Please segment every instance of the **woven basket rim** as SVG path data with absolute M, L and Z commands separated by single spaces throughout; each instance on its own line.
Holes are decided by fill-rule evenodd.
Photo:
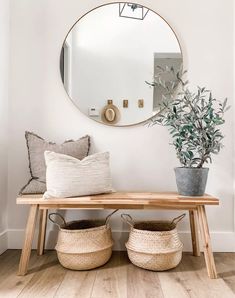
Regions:
M 176 225 L 175 223 L 170 220 L 138 220 L 133 222 L 135 223 L 133 224 L 142 223 L 162 223 Z
M 113 243 L 101 249 L 97 250 L 88 251 L 84 252 L 67 252 L 61 251 L 56 248 L 57 246 L 56 244 L 55 250 L 60 253 L 67 254 L 79 255 L 93 253 L 99 252 L 112 248 L 114 244 L 114 241 L 111 242 Z
M 138 250 L 139 251 L 132 249 L 134 248 L 128 247 L 130 246 L 126 243 L 125 245 L 127 249 L 128 250 L 132 251 L 136 253 L 146 254 L 147 255 L 159 255 L 171 253 L 174 253 L 182 251 L 183 247 L 183 246 L 182 242 L 179 247 L 169 250 L 170 249 L 166 250 L 167 249 L 163 250 L 159 250 L 156 252 L 149 252 Z
M 83 233 L 95 231 L 100 230 L 106 229 L 110 229 L 110 228 L 109 224 L 105 224 L 104 222 L 104 224 L 97 227 L 88 228 L 82 229 L 68 229 L 64 228 L 64 225 L 59 228 L 59 229 L 61 232 L 72 233 Z M 75 222 L 88 221 L 92 221 L 97 222 L 97 220 L 80 220 L 76 221 L 71 221 L 66 224 L 67 225 L 71 224 Z M 103 221 L 102 219 L 101 221 Z
M 162 232 L 166 233 L 167 232 L 169 233 L 173 231 L 177 231 L 177 224 L 174 223 L 174 222 L 167 220 L 148 220 L 146 221 L 136 221 L 134 222 L 132 227 L 131 228 L 132 231 L 141 232 L 158 233 L 162 233 Z M 146 229 L 136 228 L 137 225 L 149 225 L 147 224 L 151 225 L 155 225 L 159 224 L 167 226 L 171 228 L 167 230 L 156 230 Z
M 176 227 L 171 230 L 165 231 L 154 231 L 148 230 L 136 229 L 135 227 L 131 227 L 131 231 L 130 232 L 140 233 L 145 234 L 155 234 L 162 235 L 166 234 L 164 235 L 168 235 L 172 234 L 177 233 L 177 229 Z

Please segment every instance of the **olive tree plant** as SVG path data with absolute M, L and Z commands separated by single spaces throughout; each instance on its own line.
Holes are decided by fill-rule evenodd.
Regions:
M 225 122 L 224 117 L 224 113 L 229 109 L 226 98 L 222 103 L 212 96 L 212 92 L 204 87 L 197 87 L 196 91 L 191 91 L 188 86 L 188 82 L 184 82 L 182 79 L 186 72 L 181 70 L 176 73 L 173 68 L 160 69 L 158 75 L 154 78 L 154 82 L 150 83 L 146 82 L 148 84 L 155 87 L 162 86 L 166 91 L 161 104 L 160 112 L 148 122 L 151 125 L 159 124 L 167 127 L 173 140 L 172 144 L 175 148 L 178 159 L 183 167 L 194 167 L 201 168 L 205 162 L 212 162 L 211 155 L 219 153 L 222 146 L 222 141 L 224 137 L 219 127 Z M 162 78 L 166 72 L 170 73 L 175 79 L 169 82 L 165 82 Z

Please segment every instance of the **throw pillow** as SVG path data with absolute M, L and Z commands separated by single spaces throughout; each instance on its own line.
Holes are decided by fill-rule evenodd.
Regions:
M 90 136 L 85 136 L 76 141 L 71 140 L 67 141 L 62 144 L 58 144 L 46 141 L 42 138 L 35 134 L 31 132 L 26 132 L 25 135 L 28 150 L 29 166 L 31 177 L 27 184 L 21 189 L 20 194 L 31 194 L 44 193 L 46 190 L 46 168 L 44 156 L 44 152 L 47 150 L 72 156 L 75 158 L 82 159 L 87 156 L 89 152 L 90 142 Z
M 112 192 L 112 187 L 109 163 L 109 152 L 101 153 L 97 153 L 86 157 L 82 160 L 66 155 L 48 151 L 44 152 L 47 167 L 46 174 L 47 191 L 44 194 L 44 198 L 58 197 L 69 197 L 91 195 Z

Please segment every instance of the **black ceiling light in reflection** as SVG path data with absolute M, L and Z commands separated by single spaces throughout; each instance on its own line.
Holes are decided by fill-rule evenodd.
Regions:
M 144 20 L 149 11 L 150 10 L 146 8 L 141 5 L 133 3 L 119 3 L 119 16 L 122 17 L 134 19 L 140 20 Z

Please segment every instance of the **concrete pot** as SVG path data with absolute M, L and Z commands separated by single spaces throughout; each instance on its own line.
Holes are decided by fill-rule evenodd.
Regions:
M 185 196 L 200 196 L 204 195 L 206 186 L 208 173 L 209 169 L 207 168 L 193 168 L 180 167 L 173 169 L 175 170 L 176 182 L 179 194 Z

